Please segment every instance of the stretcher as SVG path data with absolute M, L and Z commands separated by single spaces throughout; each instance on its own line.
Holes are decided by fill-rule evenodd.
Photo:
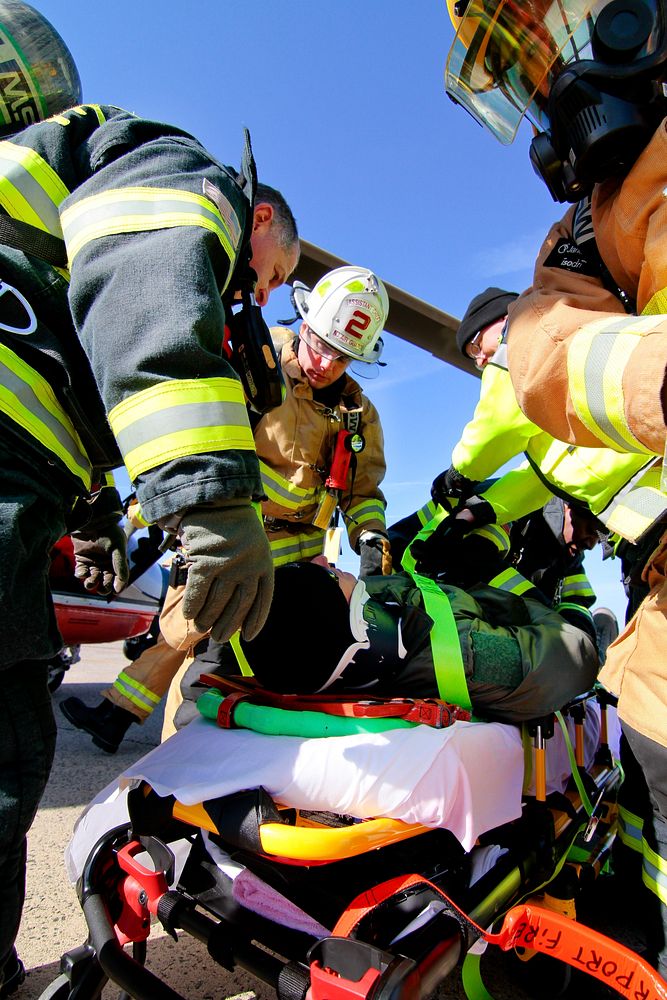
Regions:
M 558 716 L 534 721 L 523 734 L 514 727 L 449 718 L 432 726 L 409 723 L 370 733 L 363 729 L 332 738 L 280 736 L 219 727 L 214 719 L 197 720 L 136 763 L 98 796 L 80 819 L 66 858 L 90 932 L 88 942 L 61 957 L 61 974 L 43 996 L 53 1000 L 95 1000 L 109 980 L 138 1000 L 177 1000 L 181 996 L 144 965 L 152 922 L 176 938 L 181 931 L 204 943 L 211 959 L 230 971 L 239 966 L 273 988 L 280 1000 L 338 1000 L 427 997 L 461 966 L 468 996 L 482 996 L 478 952 L 481 941 L 513 952 L 538 969 L 546 954 L 551 979 L 554 960 L 602 980 L 621 995 L 666 1000 L 667 986 L 637 955 L 576 922 L 576 896 L 606 865 L 616 830 L 615 796 L 622 776 L 609 746 L 606 696 L 600 692 L 579 699 Z M 534 996 L 550 995 L 544 980 Z M 233 724 L 231 710 L 219 714 Z

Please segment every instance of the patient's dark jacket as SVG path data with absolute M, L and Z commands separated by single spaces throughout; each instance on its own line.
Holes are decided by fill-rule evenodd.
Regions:
M 449 601 L 458 634 L 466 682 L 473 711 L 478 717 L 517 723 L 557 710 L 577 695 L 589 689 L 595 681 L 599 664 L 593 636 L 535 598 L 516 595 L 487 585 L 475 585 L 468 591 L 439 583 Z M 442 697 L 448 701 L 445 670 L 445 691 L 438 691 L 430 638 L 433 622 L 425 610 L 422 592 L 408 573 L 371 577 L 364 580 L 372 601 L 393 610 L 397 622 L 395 650 L 384 649 L 379 657 L 372 638 L 370 651 L 358 653 L 339 681 L 327 690 L 331 693 L 358 688 L 383 696 Z

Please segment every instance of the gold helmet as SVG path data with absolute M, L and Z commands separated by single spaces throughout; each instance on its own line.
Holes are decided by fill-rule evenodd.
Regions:
M 654 85 L 665 80 L 667 61 L 664 0 L 446 0 L 456 35 L 446 61 L 445 86 L 448 94 L 503 143 L 512 143 L 524 115 L 531 122 L 535 134 L 549 134 L 548 142 L 534 140 L 530 157 L 557 200 L 578 200 L 594 182 L 627 169 L 645 145 L 665 111 L 663 89 Z
M 45 17 L 22 0 L 0 0 L 0 137 L 9 135 L 37 121 L 43 120 L 81 102 L 81 85 L 78 71 L 72 56 L 62 38 Z

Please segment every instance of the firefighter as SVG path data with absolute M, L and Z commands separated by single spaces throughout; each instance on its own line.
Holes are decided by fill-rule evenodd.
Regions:
M 380 336 L 388 315 L 388 297 L 382 281 L 367 267 L 345 266 L 325 274 L 311 290 L 297 283 L 293 297 L 302 321 L 297 335 L 283 327 L 271 328 L 286 387 L 284 403 L 261 416 L 251 414 L 264 492 L 261 510 L 274 566 L 315 556 L 323 551 L 326 523 L 313 524 L 323 509 L 330 520 L 329 500 L 342 511 L 351 547 L 360 554 L 360 572 L 369 575 L 390 570 L 385 522 L 385 501 L 380 486 L 385 470 L 382 428 L 377 410 L 348 371 L 351 363 L 367 371 L 377 367 L 382 349 Z M 203 637 L 188 631 L 175 637 L 168 624 L 168 635 L 122 671 L 97 705 L 89 708 L 79 698 L 67 698 L 59 706 L 72 724 L 89 732 L 95 744 L 107 752 L 115 753 L 132 723 L 144 721 L 158 705 L 171 682 Z M 340 489 L 327 487 L 340 430 L 364 443 L 359 453 L 345 452 L 353 460 Z M 231 670 L 239 669 L 228 645 L 209 642 L 204 667 L 196 663 L 181 684 L 188 692 L 190 672 L 197 676 L 216 655 Z M 174 587 L 166 594 L 164 616 L 180 624 L 181 589 Z M 169 719 L 180 703 L 176 681 L 165 715 Z
M 268 688 L 287 693 L 361 691 L 388 697 L 438 697 L 473 711 L 485 719 L 517 723 L 554 711 L 594 683 L 598 665 L 593 626 L 588 612 L 581 608 L 560 613 L 544 604 L 528 583 L 521 597 L 501 586 L 478 584 L 467 591 L 404 572 L 362 579 L 330 567 L 322 555 L 309 563 L 292 564 L 277 569 L 273 602 L 266 624 L 254 640 L 240 642 L 257 679 Z
M 248 140 L 241 173 L 224 166 L 180 128 L 143 119 L 115 107 L 81 103 L 80 81 L 72 56 L 52 25 L 24 2 L 0 3 L 1 76 L 11 76 L 24 99 L 2 104 L 0 268 L 0 477 L 2 481 L 0 584 L 3 635 L 0 688 L 0 980 L 5 996 L 17 986 L 23 973 L 14 948 L 24 895 L 26 837 L 51 767 L 56 730 L 47 687 L 47 661 L 61 646 L 48 587 L 49 551 L 67 529 L 74 533 L 80 577 L 91 586 L 121 590 L 127 573 L 116 489 L 99 488 L 109 470 L 125 463 L 147 519 L 178 535 L 192 565 L 184 600 L 189 616 L 223 639 L 241 626 L 251 636 L 261 625 L 270 604 L 273 571 L 268 544 L 253 505 L 263 491 L 241 383 L 221 354 L 226 308 L 238 289 L 261 306 L 297 265 L 298 239 L 292 214 L 279 192 L 263 189 L 255 200 L 255 169 Z
M 665 198 L 667 27 L 664 0 L 651 4 L 622 0 L 564 8 L 543 2 L 496 2 L 488 7 L 475 0 L 450 7 L 457 35 L 446 62 L 447 92 L 502 141 L 511 142 L 524 114 L 534 124 L 530 160 L 556 200 L 573 203 L 562 219 L 552 227 L 538 255 L 532 287 L 509 307 L 508 366 L 518 401 L 528 418 L 561 440 L 588 447 L 601 446 L 663 462 L 661 480 L 652 487 L 666 492 L 665 435 L 667 352 Z M 621 836 L 642 866 L 641 877 L 655 905 L 649 944 L 661 974 L 667 976 L 667 667 L 665 622 L 667 538 L 664 534 L 642 571 L 648 595 L 608 653 L 600 680 L 616 695 L 627 748 L 634 754 L 633 779 L 644 784 L 643 804 L 621 812 Z
M 599 520 L 598 531 L 612 533 L 623 560 L 624 575 L 628 578 L 646 546 L 661 530 L 661 521 L 667 509 L 667 497 L 659 488 L 660 466 L 653 455 L 624 454 L 605 448 L 577 448 L 556 440 L 526 417 L 519 408 L 507 367 L 507 313 L 518 294 L 492 286 L 473 298 L 457 330 L 456 339 L 461 353 L 482 372 L 479 402 L 452 453 L 451 466 L 436 477 L 431 487 L 431 501 L 414 514 L 389 528 L 394 558 L 400 557 L 405 546 L 434 516 L 439 505 L 446 510 L 456 507 L 456 517 L 442 522 L 418 548 L 420 570 L 431 572 L 441 570 L 456 557 L 461 534 L 476 526 L 515 523 L 542 509 L 557 496 L 572 509 L 590 512 L 589 521 Z M 496 480 L 487 481 L 502 465 L 523 452 L 527 462 Z M 568 590 L 575 586 L 576 574 L 564 583 Z M 584 590 L 590 585 L 581 579 Z

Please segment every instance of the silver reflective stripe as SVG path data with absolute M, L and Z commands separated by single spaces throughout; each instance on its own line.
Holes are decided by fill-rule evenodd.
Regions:
M 290 562 L 310 559 L 322 553 L 324 541 L 324 532 L 317 533 L 312 532 L 294 535 L 285 538 L 273 539 L 269 534 L 269 542 L 274 566 L 283 565 Z
M 589 348 L 584 367 L 584 382 L 587 405 L 592 418 L 596 425 L 603 429 L 606 436 L 618 446 L 619 451 L 641 453 L 646 450 L 639 446 L 634 447 L 629 439 L 619 434 L 609 419 L 605 403 L 604 388 L 607 378 L 607 367 L 614 347 L 621 333 L 594 337 Z M 611 371 L 612 383 L 616 380 L 617 374 L 612 367 Z
M 41 161 L 41 157 L 31 149 L 0 141 L 0 203 L 11 217 L 33 224 L 38 224 L 38 220 L 46 230 L 56 237 L 63 238 L 58 206 L 70 193 L 45 161 Z M 62 189 L 54 192 L 59 200 L 55 200 L 28 169 L 28 163 L 34 159 L 38 171 L 47 169 Z M 13 195 L 12 188 L 22 197 L 18 199 Z M 29 208 L 22 204 L 23 198 Z
M 84 231 L 90 229 L 104 231 L 110 230 L 109 223 L 113 223 L 111 231 L 117 231 L 116 224 L 122 225 L 127 216 L 151 218 L 160 215 L 169 215 L 176 216 L 195 212 L 203 218 L 208 219 L 216 229 L 222 229 L 220 217 L 213 211 L 200 204 L 196 206 L 193 202 L 161 197 L 157 198 L 157 188 L 155 200 L 130 199 L 91 206 L 76 219 L 67 214 L 64 229 L 65 237 L 68 243 L 72 242 Z M 134 231 L 143 229 L 135 224 L 128 228 L 119 231 Z
M 361 523 L 373 519 L 381 520 L 384 524 L 385 518 L 385 508 L 383 503 L 379 500 L 369 498 L 348 509 L 346 512 L 348 517 L 358 523 Z
M 317 486 L 309 490 L 296 486 L 273 470 L 264 462 L 260 460 L 260 472 L 265 490 L 272 500 L 281 503 L 293 510 L 297 509 L 301 506 L 314 502 L 318 496 L 321 487 Z
M 183 403 L 148 414 L 134 421 L 123 430 L 119 430 L 115 435 L 123 456 L 127 456 L 131 452 L 167 435 L 190 430 L 224 425 L 228 427 L 247 427 L 247 410 L 245 404 L 228 401 L 215 400 L 207 402 Z
M 51 411 L 42 403 L 32 387 L 3 362 L 0 356 L 0 381 L 2 388 L 0 395 L 0 409 L 31 433 L 40 443 L 58 457 L 76 475 L 82 480 L 86 488 L 90 488 L 92 476 L 92 467 L 87 456 L 80 446 L 69 418 L 53 396 L 51 404 L 61 409 L 62 417 Z M 6 397 L 8 391 L 28 412 L 29 416 L 28 420 L 21 420 L 19 415 Z M 48 430 L 55 440 L 57 447 L 53 448 L 40 430 Z M 10 356 L 14 353 L 5 349 Z

